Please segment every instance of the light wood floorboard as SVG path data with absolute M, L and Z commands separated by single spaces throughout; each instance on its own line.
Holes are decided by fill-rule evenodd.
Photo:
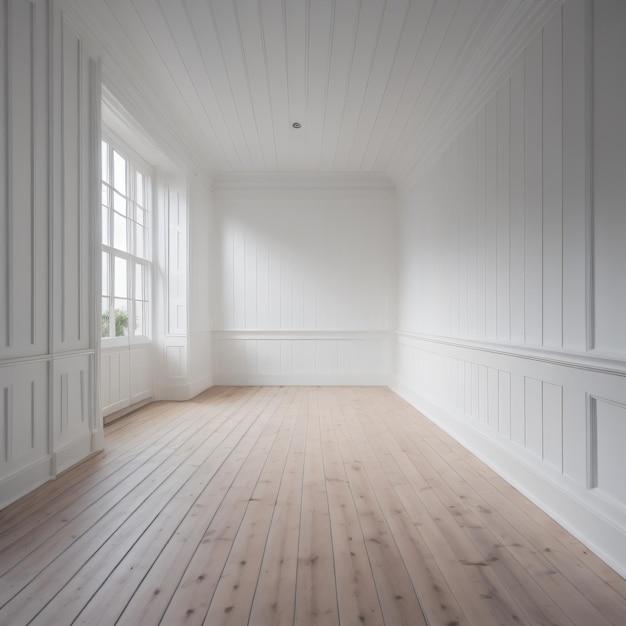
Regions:
M 106 427 L 106 451 L 85 461 L 0 512 L 0 624 L 177 625 L 359 625 L 548 624 L 594 626 L 626 624 L 626 582 L 573 537 L 456 442 L 387 388 L 355 387 L 216 387 L 185 403 L 156 402 Z

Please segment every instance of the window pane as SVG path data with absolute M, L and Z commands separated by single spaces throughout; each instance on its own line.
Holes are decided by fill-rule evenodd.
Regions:
M 126 160 L 114 150 L 113 153 L 113 178 L 114 188 L 122 194 L 127 195 L 126 170 Z
M 144 206 L 144 177 L 140 172 L 136 172 L 136 200 L 139 206 Z
M 142 300 L 146 299 L 144 288 L 144 276 L 145 270 L 144 266 L 140 264 L 135 264 L 135 274 L 134 297 Z
M 145 230 L 142 226 L 135 223 L 134 225 L 135 231 L 135 253 L 138 257 L 142 258 L 146 258 L 145 241 Z
M 127 219 L 124 217 L 116 213 L 113 214 L 114 224 L 114 247 L 118 249 L 123 251 L 127 251 Z
M 103 205 L 102 210 L 102 242 L 106 245 L 110 245 L 109 222 L 109 209 Z
M 114 294 L 116 298 L 128 298 L 127 277 L 127 260 L 116 256 L 114 259 Z
M 101 337 L 110 337 L 110 299 L 107 297 L 102 297 L 102 316 Z
M 110 272 L 109 261 L 109 254 L 103 251 L 102 256 L 102 295 L 106 296 L 110 295 L 110 277 L 109 270 Z
M 108 185 L 103 183 L 102 186 L 102 205 L 109 207 L 110 205 L 110 198 L 109 194 L 110 188 Z
M 115 298 L 114 323 L 114 336 L 119 337 L 128 335 L 128 301 L 124 299 Z
M 116 192 L 114 194 L 114 210 L 119 213 L 125 216 L 127 215 L 127 199 Z
M 109 154 L 108 145 L 105 141 L 101 141 L 101 155 L 102 177 L 103 181 L 110 183 L 109 160 Z
M 135 314 L 135 318 L 134 335 L 147 335 L 146 322 L 145 316 L 146 310 L 146 302 L 139 300 L 134 301 Z
M 146 225 L 146 211 L 140 207 L 139 206 L 136 208 L 136 212 L 135 219 L 138 223 L 142 225 Z

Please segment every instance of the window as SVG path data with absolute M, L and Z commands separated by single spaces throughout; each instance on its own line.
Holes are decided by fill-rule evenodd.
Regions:
M 149 305 L 151 268 L 150 257 L 150 178 L 147 173 L 147 168 L 142 168 L 107 141 L 103 139 L 102 144 L 102 325 L 101 334 L 103 338 L 126 337 L 150 337 Z

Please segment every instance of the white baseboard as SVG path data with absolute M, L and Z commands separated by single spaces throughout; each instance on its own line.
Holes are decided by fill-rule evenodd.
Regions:
M 94 444 L 100 443 L 100 438 L 90 432 L 83 435 L 62 448 L 58 450 L 54 453 L 54 465 L 56 474 L 60 473 L 65 470 L 71 467 L 77 463 L 84 460 L 92 454 L 100 450 L 104 447 L 94 448 Z
M 0 509 L 7 506 L 46 482 L 54 478 L 52 467 L 52 456 L 49 455 L 36 461 L 30 465 L 0 480 Z
M 520 449 L 519 454 L 514 453 L 511 442 L 499 441 L 500 437 L 482 432 L 472 424 L 454 415 L 429 401 L 399 381 L 393 390 L 469 450 L 561 525 L 622 576 L 626 578 L 626 514 L 618 504 L 614 505 L 597 496 L 591 491 L 584 489 L 566 477 L 559 475 L 550 476 L 542 467 L 532 466 L 530 458 L 524 459 L 524 452 Z

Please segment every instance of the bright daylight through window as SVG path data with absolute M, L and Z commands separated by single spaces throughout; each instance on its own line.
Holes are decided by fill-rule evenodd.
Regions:
M 149 209 L 150 179 L 146 172 L 107 141 L 102 141 L 102 321 L 101 334 L 103 338 L 126 337 L 149 337 L 149 292 L 150 280 Z

